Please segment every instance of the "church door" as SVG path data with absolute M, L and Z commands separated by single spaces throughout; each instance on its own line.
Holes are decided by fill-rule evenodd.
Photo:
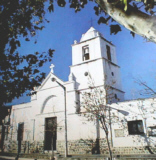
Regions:
M 56 146 L 57 134 L 57 117 L 53 117 L 49 118 L 46 118 L 45 121 L 45 136 L 44 149 L 47 150 L 56 150 Z

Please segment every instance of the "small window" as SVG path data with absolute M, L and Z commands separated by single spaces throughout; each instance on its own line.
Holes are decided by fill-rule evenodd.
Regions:
M 110 46 L 106 45 L 107 55 L 108 60 L 112 61 L 111 60 L 111 57 Z
M 91 59 L 90 58 L 89 51 L 89 47 L 88 46 L 84 46 L 86 47 L 83 47 L 83 61 Z
M 114 72 L 111 72 L 112 76 L 114 76 Z
M 129 135 L 140 135 L 144 134 L 143 125 L 142 120 L 138 120 L 134 121 L 128 121 L 128 129 Z
M 156 137 L 156 126 L 152 127 L 149 127 L 148 130 L 149 137 L 150 136 Z

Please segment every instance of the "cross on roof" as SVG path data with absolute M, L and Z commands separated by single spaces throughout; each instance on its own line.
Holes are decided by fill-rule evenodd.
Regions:
M 53 64 L 51 64 L 50 68 L 52 73 L 54 73 L 54 69 L 55 65 Z
M 95 21 L 95 20 L 91 18 L 92 19 L 88 22 L 91 24 L 90 27 L 94 26 L 93 25 L 93 21 Z

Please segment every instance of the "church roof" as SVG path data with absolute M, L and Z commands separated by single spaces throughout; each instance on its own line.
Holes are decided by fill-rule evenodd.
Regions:
M 94 27 L 90 27 L 90 29 L 84 34 L 82 36 L 80 40 L 80 42 L 81 42 L 94 38 L 98 36 L 102 36 L 103 37 L 101 33 L 97 31 Z

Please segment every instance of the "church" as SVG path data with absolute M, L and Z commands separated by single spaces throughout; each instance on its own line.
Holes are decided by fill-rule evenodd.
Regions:
M 156 121 L 155 117 L 156 113 L 156 99 L 151 98 L 128 101 L 124 101 L 124 92 L 122 88 L 120 73 L 120 67 L 117 63 L 116 52 L 116 46 L 104 38 L 102 34 L 92 27 L 83 35 L 78 43 L 76 40 L 72 46 L 72 64 L 70 67 L 70 74 L 66 83 L 54 74 L 54 65 L 52 64 L 48 75 L 39 87 L 35 87 L 33 92 L 36 92 L 31 97 L 31 102 L 12 106 L 10 118 L 10 125 L 6 125 L 7 131 L 5 135 L 3 148 L 4 152 L 10 152 L 17 153 L 17 147 L 21 153 L 47 153 L 52 150 L 65 156 L 70 155 L 95 154 L 108 154 L 108 150 L 105 137 L 105 133 L 99 124 L 94 121 L 89 121 L 86 117 L 81 115 L 82 112 L 85 112 L 82 108 L 83 97 L 81 93 L 90 92 L 91 87 L 98 88 L 104 88 L 106 85 L 110 87 L 109 93 L 112 97 L 104 102 L 108 104 L 107 105 L 116 116 L 117 120 L 112 122 L 111 127 L 109 127 L 109 139 L 113 154 L 149 154 L 149 146 L 152 153 L 155 153 L 156 131 Z M 97 138 L 99 141 L 99 147 L 97 150 L 96 143 Z

